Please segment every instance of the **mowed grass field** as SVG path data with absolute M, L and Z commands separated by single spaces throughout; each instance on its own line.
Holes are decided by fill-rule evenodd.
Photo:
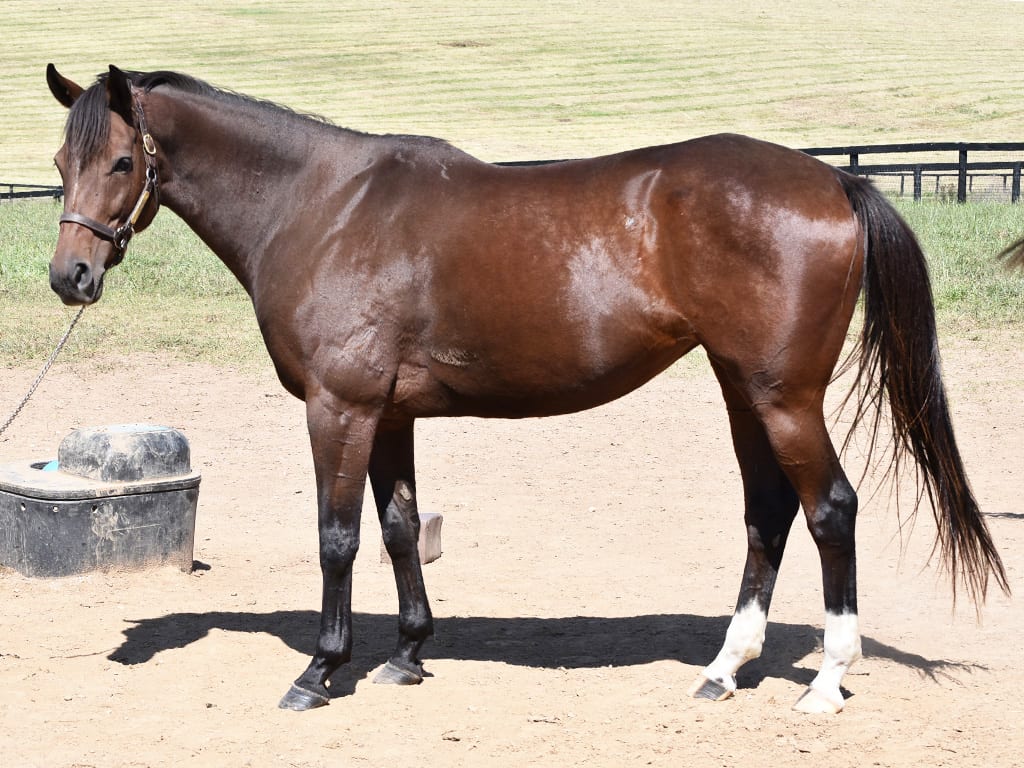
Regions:
M 1007 0 L 855 2 L 836 0 L 685 2 L 468 1 L 323 3 L 295 0 L 145 5 L 118 0 L 84 3 L 49 0 L 1 0 L 0 9 L 3 69 L 0 92 L 0 183 L 60 183 L 51 160 L 61 141 L 65 111 L 50 97 L 43 74 L 48 61 L 84 85 L 111 63 L 127 69 L 176 69 L 225 87 L 325 116 L 340 125 L 370 132 L 438 135 L 488 161 L 578 157 L 726 131 L 745 133 L 795 147 L 913 141 L 1023 141 L 1024 3 Z M 248 302 L 226 269 L 166 210 L 152 229 L 134 241 L 126 263 L 111 273 L 102 303 L 89 310 L 68 351 L 69 357 L 159 351 L 182 357 L 241 364 L 266 361 Z M 900 204 L 930 253 L 942 323 L 959 329 L 1018 323 L 1024 315 L 1024 278 L 1003 272 L 992 257 L 1024 231 L 1024 206 L 984 205 L 957 206 Z M 26 365 L 43 357 L 69 318 L 46 285 L 46 265 L 55 242 L 58 208 L 49 202 L 0 207 L 0 361 Z
M 1013 141 L 1024 135 L 1021 75 L 1024 70 L 1024 4 L 1007 0 L 856 0 L 722 0 L 716 3 L 693 0 L 521 0 L 401 1 L 223 0 L 213 3 L 189 0 L 143 5 L 125 0 L 73 3 L 62 0 L 4 0 L 0 5 L 3 75 L 0 87 L 0 182 L 52 183 L 51 157 L 60 141 L 63 112 L 46 91 L 43 68 L 50 60 L 71 77 L 85 82 L 112 63 L 126 69 L 177 69 L 248 94 L 285 103 L 361 131 L 436 134 L 487 160 L 582 156 L 725 131 L 746 133 L 792 146 L 909 141 Z

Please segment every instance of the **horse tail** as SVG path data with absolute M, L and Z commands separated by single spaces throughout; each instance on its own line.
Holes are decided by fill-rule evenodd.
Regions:
M 1000 253 L 1000 258 L 1005 259 L 1008 266 L 1024 269 L 1024 237 L 1008 247 Z
M 916 464 L 917 492 L 914 514 L 926 493 L 938 528 L 934 549 L 951 575 L 954 601 L 960 580 L 977 606 L 985 600 L 990 574 L 1009 595 L 1006 573 L 969 484 L 956 443 L 940 369 L 934 309 L 926 260 L 913 232 L 884 197 L 868 180 L 836 171 L 866 238 L 863 275 L 864 321 L 857 359 L 856 381 L 850 395 L 858 393 L 852 431 L 872 413 L 870 449 L 877 447 L 884 404 L 888 406 L 893 432 L 890 472 L 898 476 L 902 464 L 909 458 Z

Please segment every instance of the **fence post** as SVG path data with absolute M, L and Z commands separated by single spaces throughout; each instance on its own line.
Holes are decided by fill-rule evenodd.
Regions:
M 913 171 L 913 198 L 915 202 L 919 202 L 922 198 L 922 170 L 921 166 L 916 166 Z
M 967 156 L 968 154 L 966 149 L 959 149 L 959 156 L 958 182 L 957 195 L 957 199 L 958 203 L 965 203 L 967 200 Z
M 1014 165 L 1013 168 L 1011 190 L 1011 202 L 1016 203 L 1020 201 L 1020 196 L 1022 162 L 1017 161 Z
M 849 154 L 850 164 L 850 172 L 855 175 L 859 173 L 859 154 L 852 152 Z

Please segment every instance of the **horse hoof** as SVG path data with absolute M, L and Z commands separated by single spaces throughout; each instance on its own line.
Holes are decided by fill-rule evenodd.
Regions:
M 688 691 L 688 695 L 693 698 L 715 701 L 721 701 L 733 696 L 733 691 L 727 688 L 719 682 L 700 676 L 691 687 Z
M 330 700 L 325 687 L 323 693 L 308 690 L 293 684 L 279 703 L 279 708 L 297 711 L 304 711 L 328 705 Z
M 389 660 L 381 669 L 375 677 L 373 682 L 377 684 L 408 685 L 416 685 L 422 683 L 424 676 L 422 665 L 418 664 L 408 664 Z
M 818 690 L 812 687 L 808 687 L 793 706 L 793 710 L 809 714 L 837 714 L 842 711 L 844 705 L 840 693 L 840 701 L 837 703 Z

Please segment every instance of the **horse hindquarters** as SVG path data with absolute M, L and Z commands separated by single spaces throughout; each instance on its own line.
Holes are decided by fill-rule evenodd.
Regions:
M 716 308 L 697 329 L 718 376 L 729 410 L 734 446 L 743 478 L 748 551 L 737 607 L 720 653 L 704 671 L 690 692 L 699 697 L 724 698 L 734 690 L 736 669 L 760 654 L 772 593 L 786 541 L 799 503 L 821 558 L 826 619 L 825 658 L 821 671 L 796 706 L 801 710 L 836 712 L 844 707 L 840 684 L 843 674 L 861 654 L 857 620 L 855 538 L 856 496 L 840 465 L 824 420 L 823 400 L 849 326 L 857 296 L 862 258 L 861 234 L 842 191 L 825 168 L 808 170 L 802 158 L 797 169 L 807 174 L 806 184 L 818 197 L 795 197 L 779 214 L 736 224 L 738 234 L 703 265 L 729 264 L 729 274 L 717 275 L 721 293 L 702 298 Z M 776 189 L 751 191 L 760 199 L 786 198 Z M 749 251 L 735 251 L 738 241 L 749 243 Z
M 835 341 L 835 331 L 845 332 L 863 270 L 865 291 L 865 316 L 857 375 L 855 425 L 867 418 L 866 411 L 887 400 L 892 421 L 895 470 L 902 466 L 901 458 L 910 458 L 917 465 L 920 497 L 927 493 L 935 515 L 939 548 L 955 582 L 960 578 L 977 602 L 984 598 L 990 575 L 1008 593 L 1006 574 L 969 485 L 956 444 L 939 369 L 936 327 L 925 258 L 911 231 L 883 196 L 864 180 L 833 171 L 858 224 L 856 235 L 865 245 L 852 247 L 852 261 L 831 260 L 823 250 L 820 259 L 803 261 L 823 274 L 820 286 L 803 271 L 806 305 L 785 294 L 762 291 L 781 303 L 772 316 L 788 321 L 787 338 L 760 338 L 761 345 L 736 343 L 721 333 L 706 343 L 728 396 L 731 387 L 758 417 L 776 460 L 798 494 L 821 557 L 826 614 L 823 667 L 795 707 L 808 712 L 837 712 L 844 706 L 840 683 L 847 669 L 860 655 L 856 602 L 854 530 L 857 498 L 842 471 L 822 418 L 822 396 L 842 340 Z M 711 695 L 747 659 L 759 654 L 758 624 L 763 628 L 764 613 L 751 612 L 749 606 L 766 609 L 774 572 L 763 565 L 752 570 L 763 578 L 760 602 L 749 598 L 748 576 L 723 651 L 696 686 L 697 694 Z M 845 274 L 846 288 L 838 293 L 820 289 Z M 806 322 L 815 312 L 793 313 L 792 308 L 817 307 L 817 322 Z M 752 535 L 748 562 L 756 562 L 757 539 Z M 873 445 L 881 423 L 877 414 L 870 426 Z M 835 305 L 832 315 L 820 308 Z M 742 448 L 736 450 L 744 466 Z

